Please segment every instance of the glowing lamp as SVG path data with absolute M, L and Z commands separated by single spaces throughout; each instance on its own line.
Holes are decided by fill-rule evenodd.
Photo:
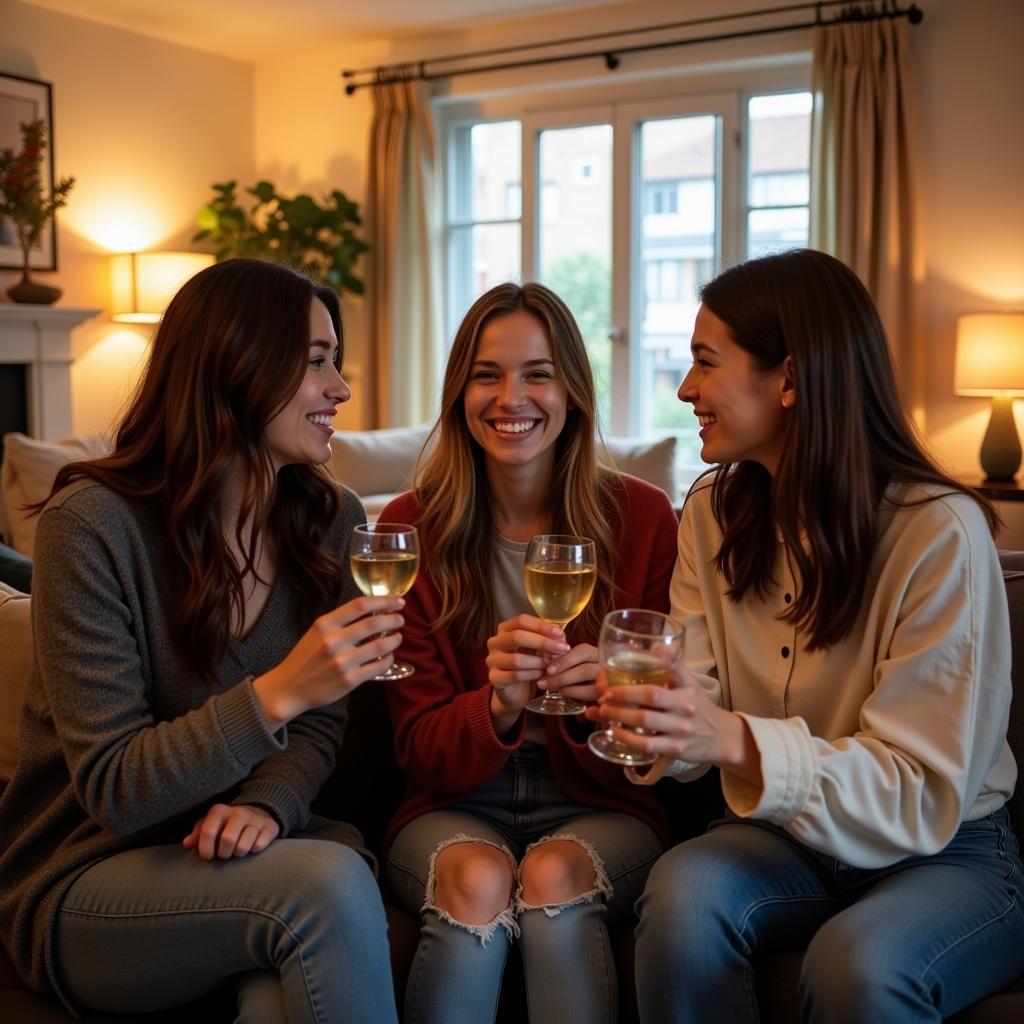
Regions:
M 164 310 L 177 290 L 187 279 L 214 262 L 213 255 L 191 252 L 145 252 L 114 255 L 112 259 L 111 274 L 112 320 L 123 323 L 149 324 L 159 322 Z
M 1013 398 L 1024 397 L 1024 312 L 998 312 L 966 315 L 959 317 L 956 344 L 954 390 L 959 395 L 992 397 L 992 412 L 980 452 L 981 465 L 989 481 L 1011 481 L 1021 465 L 1022 451 L 1014 420 Z

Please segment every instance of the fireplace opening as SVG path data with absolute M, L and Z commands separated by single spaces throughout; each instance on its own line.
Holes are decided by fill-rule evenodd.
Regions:
M 8 432 L 28 433 L 27 384 L 27 366 L 23 364 L 0 364 L 0 463 L 3 459 L 3 435 Z

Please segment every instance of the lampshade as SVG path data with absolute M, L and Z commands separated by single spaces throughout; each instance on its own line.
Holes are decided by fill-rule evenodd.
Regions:
M 965 315 L 959 318 L 957 331 L 954 387 L 957 394 L 963 395 L 1024 397 L 1024 312 L 997 312 Z
M 112 297 L 112 320 L 124 323 L 158 323 L 172 296 L 187 279 L 214 262 L 213 255 L 191 252 L 148 252 L 114 255 L 112 259 L 111 275 Z

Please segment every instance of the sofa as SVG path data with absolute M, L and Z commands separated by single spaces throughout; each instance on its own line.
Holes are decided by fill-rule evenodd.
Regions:
M 351 720 L 336 772 L 321 793 L 316 810 L 357 823 L 371 848 L 379 849 L 382 833 L 401 793 L 402 780 L 393 753 L 383 685 L 370 683 L 356 690 L 351 699 Z M 30 597 L 0 584 L 0 790 L 17 762 L 17 725 L 22 689 L 31 656 Z M 763 1019 L 772 1023 L 798 1020 L 798 985 L 801 951 L 780 949 L 761 956 L 756 963 L 756 978 Z M 707 822 L 721 813 L 722 802 L 716 774 L 712 773 L 686 787 L 667 780 L 656 786 L 668 808 L 678 842 L 702 832 Z M 54 1000 L 29 991 L 20 982 L 4 950 L 0 946 L 0 1021 L 4 1024 L 67 1024 L 71 1016 Z M 130 1017 L 93 1013 L 83 1018 L 91 1024 L 144 1021 L 165 1024 L 187 1019 L 193 1024 L 211 1024 L 234 1019 L 231 993 L 223 989 L 197 1003 L 165 1013 Z M 1000 552 L 1011 614 L 1014 688 L 1024 693 L 1024 552 Z M 401 1005 L 405 979 L 418 939 L 418 920 L 394 904 L 384 891 L 397 1001 Z M 1024 1020 L 1024 975 L 1006 991 L 985 999 L 952 1018 L 958 1024 L 984 1024 Z M 612 936 L 620 977 L 620 1020 L 627 1024 L 636 1021 L 635 993 L 632 984 L 633 943 L 630 928 Z M 506 973 L 498 1019 L 501 1024 L 518 1024 L 527 1020 L 520 967 L 514 952 Z M 1019 762 L 1024 767 L 1024 697 L 1018 697 L 1011 708 L 1010 741 Z M 1009 808 L 1021 834 L 1024 817 L 1024 784 L 1012 800 Z M 353 787 L 352 779 L 373 781 Z

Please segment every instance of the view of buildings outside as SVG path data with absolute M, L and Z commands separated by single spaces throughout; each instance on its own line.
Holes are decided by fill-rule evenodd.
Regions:
M 690 364 L 689 344 L 701 286 L 714 274 L 721 257 L 716 231 L 719 178 L 718 118 L 710 115 L 642 121 L 637 132 L 639 179 L 634 222 L 641 262 L 633 302 L 639 310 L 639 428 L 639 435 L 678 434 L 683 444 L 682 463 L 698 464 L 699 443 L 691 410 L 677 401 L 676 391 Z M 612 224 L 612 126 L 601 124 L 541 131 L 538 146 L 538 277 L 565 299 L 581 326 L 597 375 L 602 424 L 610 423 Z M 521 277 L 521 125 L 516 121 L 456 126 L 451 149 L 450 199 L 449 306 L 452 332 L 471 302 L 494 283 Z M 808 243 L 810 93 L 752 97 L 748 102 L 746 220 L 748 257 Z

